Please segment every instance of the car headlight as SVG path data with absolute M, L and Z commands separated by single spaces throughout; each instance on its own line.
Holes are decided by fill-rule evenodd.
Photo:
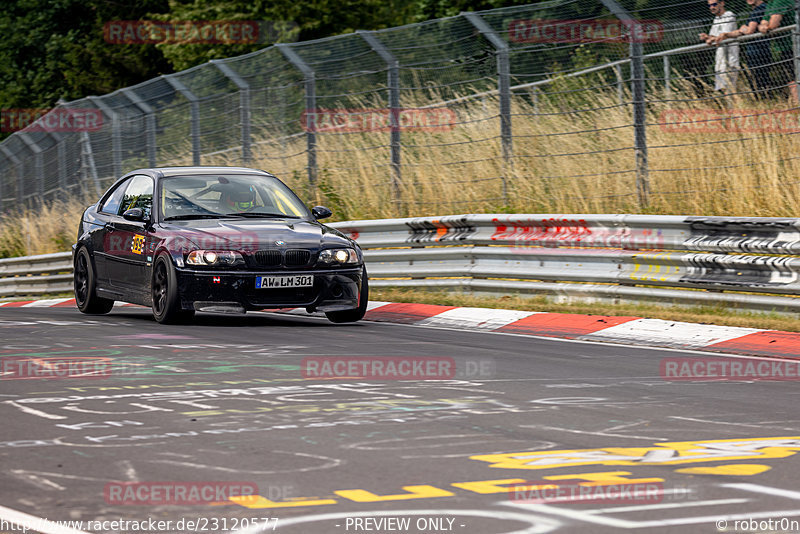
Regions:
M 186 265 L 212 266 L 231 266 L 245 263 L 241 254 L 235 251 L 221 251 L 199 250 L 194 250 L 188 254 L 186 261 Z
M 350 248 L 340 248 L 338 249 L 326 249 L 321 251 L 319 255 L 319 263 L 330 264 L 358 264 L 358 256 L 355 250 Z

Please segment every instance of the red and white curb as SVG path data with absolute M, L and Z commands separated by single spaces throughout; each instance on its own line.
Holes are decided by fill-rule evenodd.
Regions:
M 371 301 L 364 320 L 370 321 L 496 332 L 592 341 L 601 341 L 644 346 L 711 351 L 740 354 L 800 358 L 800 333 L 680 322 L 629 316 L 610 316 L 538 312 Z M 75 300 L 71 298 L 54 299 L 0 303 L 0 307 L 75 307 Z M 283 311 L 290 314 L 307 315 L 303 308 Z M 137 305 L 117 304 L 124 307 Z

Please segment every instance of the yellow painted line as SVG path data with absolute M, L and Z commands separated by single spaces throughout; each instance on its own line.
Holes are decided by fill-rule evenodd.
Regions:
M 759 464 L 727 464 L 710 467 L 694 467 L 677 469 L 676 472 L 686 474 L 699 474 L 712 475 L 735 476 L 751 476 L 760 474 L 771 469 L 770 466 Z
M 348 490 L 340 490 L 334 491 L 334 493 L 350 500 L 357 502 L 378 502 L 395 501 L 428 498 L 453 496 L 454 493 L 434 487 L 430 485 L 415 485 L 411 486 L 403 486 L 402 489 L 409 493 L 404 494 L 384 495 L 377 495 L 373 493 L 362 489 Z
M 230 497 L 230 500 L 239 505 L 252 509 L 277 508 L 285 508 L 309 506 L 315 506 L 335 504 L 338 502 L 333 499 L 317 499 L 281 502 L 276 502 L 257 495 L 250 495 L 248 496 L 236 496 Z
M 745 459 L 786 458 L 800 452 L 800 436 L 714 440 L 657 443 L 655 447 L 609 448 L 551 451 L 543 452 L 539 451 L 471 456 L 472 459 L 491 463 L 493 468 L 525 469 L 552 469 L 590 465 L 611 465 L 656 466 Z M 663 477 L 629 478 L 631 471 L 604 471 L 586 473 L 542 475 L 543 483 L 536 483 L 520 478 L 495 479 L 450 483 L 452 487 L 483 495 L 503 493 L 526 488 L 545 488 L 550 486 L 547 481 L 580 480 L 579 486 L 594 486 L 654 483 L 664 482 Z M 405 493 L 379 495 L 364 489 L 335 490 L 334 494 L 353 502 L 367 503 L 401 501 L 456 496 L 453 492 L 430 485 L 401 486 Z M 337 504 L 338 500 L 311 498 L 281 502 L 275 502 L 260 496 L 231 497 L 232 502 L 248 508 L 283 508 Z M 727 464 L 718 466 L 681 468 L 676 473 L 753 476 L 769 470 L 769 466 L 758 464 Z
M 656 482 L 664 482 L 663 478 L 654 477 L 646 478 L 628 478 L 624 475 L 631 475 L 630 471 L 613 471 L 609 472 L 601 472 L 563 475 L 552 475 L 541 477 L 547 480 L 584 480 L 578 485 L 593 486 L 636 484 L 642 484 Z
M 507 493 L 518 485 L 528 482 L 527 479 L 513 478 L 511 479 L 503 479 L 480 481 L 456 483 L 451 484 L 452 486 L 469 491 L 481 494 L 486 494 Z
M 800 449 L 800 437 L 777 437 L 769 438 L 718 440 L 660 443 L 655 447 L 629 448 L 609 448 L 551 451 L 544 452 L 538 451 L 471 456 L 472 459 L 491 463 L 493 468 L 517 469 L 549 469 L 587 465 L 671 465 L 702 462 L 772 458 L 783 458 L 795 455 Z

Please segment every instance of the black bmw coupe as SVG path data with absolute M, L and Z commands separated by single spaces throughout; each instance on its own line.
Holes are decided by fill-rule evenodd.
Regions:
M 259 170 L 229 167 L 171 167 L 134 170 L 121 178 L 83 213 L 73 249 L 75 298 L 81 313 L 102 314 L 110 311 L 115 301 L 151 306 L 155 320 L 161 323 L 189 321 L 196 311 L 237 312 L 270 308 L 304 308 L 310 312 L 321 311 L 334 323 L 355 322 L 365 315 L 368 298 L 368 279 L 361 249 L 351 238 L 317 221 L 332 215 L 329 209 L 319 206 L 309 210 L 290 188 L 269 173 Z

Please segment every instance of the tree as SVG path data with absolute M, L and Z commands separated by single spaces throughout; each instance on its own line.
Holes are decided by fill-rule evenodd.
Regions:
M 60 99 L 72 100 L 93 94 L 104 94 L 119 88 L 140 82 L 161 72 L 169 72 L 170 66 L 158 49 L 149 47 L 110 44 L 104 41 L 102 29 L 105 22 L 118 19 L 136 19 L 142 16 L 169 7 L 163 0 L 142 0 L 132 5 L 95 0 L 19 0 L 4 7 L 0 14 L 0 32 L 4 37 L 0 42 L 0 107 L 5 110 L 12 108 L 50 108 Z

